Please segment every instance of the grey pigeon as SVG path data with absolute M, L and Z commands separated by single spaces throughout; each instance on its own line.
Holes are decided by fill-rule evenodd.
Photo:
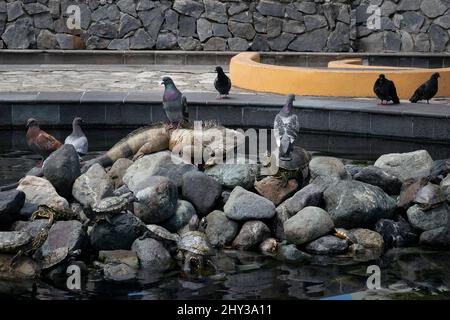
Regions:
M 286 102 L 280 112 L 276 115 L 274 123 L 274 134 L 277 146 L 279 147 L 279 156 L 280 160 L 287 161 L 291 160 L 290 154 L 293 149 L 293 144 L 299 132 L 300 128 L 299 121 L 297 115 L 293 113 L 293 102 L 295 99 L 295 95 L 289 94 Z
M 79 117 L 75 117 L 72 124 L 73 129 L 71 134 L 65 139 L 65 144 L 69 144 L 74 146 L 76 151 L 80 156 L 85 155 L 87 154 L 88 150 L 88 140 L 81 128 L 81 124 L 83 124 L 83 120 Z
M 217 91 L 219 92 L 218 99 L 227 98 L 230 90 L 231 88 L 231 81 L 220 66 L 216 67 L 217 76 L 215 80 L 214 85 Z
M 393 81 L 386 79 L 385 75 L 384 74 L 380 74 L 374 85 L 374 91 L 378 98 L 381 100 L 381 104 L 384 104 L 384 101 L 386 101 L 386 105 L 389 101 L 393 100 L 393 104 L 399 104 L 400 102 L 397 93 L 395 85 Z
M 163 77 L 161 84 L 164 84 L 165 88 L 163 96 L 163 108 L 169 121 L 170 121 L 172 126 L 175 123 L 179 124 L 184 122 L 188 122 L 188 117 L 189 119 L 187 100 L 185 96 L 177 89 L 173 81 L 170 77 Z
M 437 94 L 438 90 L 438 78 L 440 77 L 439 73 L 434 73 L 430 78 L 429 80 L 424 83 L 418 88 L 417 89 L 414 94 L 410 99 L 411 103 L 416 103 L 421 100 L 427 100 L 428 104 L 430 99 L 431 99 Z

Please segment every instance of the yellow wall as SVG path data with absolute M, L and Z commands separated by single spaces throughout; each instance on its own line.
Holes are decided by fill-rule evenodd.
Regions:
M 264 64 L 260 63 L 260 54 L 253 52 L 244 52 L 232 57 L 230 64 L 230 75 L 233 85 L 240 88 L 256 91 L 283 94 L 293 93 L 297 95 L 312 96 L 357 97 L 374 97 L 373 88 L 374 83 L 380 73 L 384 73 L 387 78 L 395 82 L 398 94 L 401 99 L 409 99 L 420 84 L 429 79 L 430 75 L 435 72 L 440 72 L 438 96 L 450 97 L 450 68 L 432 69 L 362 66 L 360 60 L 354 59 L 329 63 L 329 68 L 311 68 L 280 66 Z

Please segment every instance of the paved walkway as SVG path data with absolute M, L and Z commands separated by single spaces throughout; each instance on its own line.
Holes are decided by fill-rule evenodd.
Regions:
M 88 90 L 95 91 L 133 91 L 162 90 L 160 83 L 163 76 L 168 75 L 173 78 L 178 88 L 183 91 L 215 92 L 213 84 L 216 74 L 213 66 L 191 66 L 187 65 L 173 66 L 149 65 L 145 66 L 119 65 L 0 65 L 0 91 L 84 91 Z M 234 88 L 232 92 L 246 92 L 243 90 Z

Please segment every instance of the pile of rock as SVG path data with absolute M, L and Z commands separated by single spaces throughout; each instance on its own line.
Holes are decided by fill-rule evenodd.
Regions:
M 180 267 L 184 270 L 191 270 L 190 266 L 205 267 L 215 250 L 252 250 L 282 261 L 304 263 L 320 255 L 336 256 L 346 259 L 374 259 L 391 247 L 422 246 L 450 249 L 450 209 L 447 203 L 450 199 L 450 162 L 432 160 L 427 151 L 382 155 L 372 167 L 345 166 L 340 159 L 328 157 L 316 157 L 309 164 L 309 182 L 300 184 L 294 179 L 285 184 L 275 177 L 266 177 L 262 187 L 257 164 L 219 164 L 202 172 L 194 165 L 168 160 L 173 156 L 167 151 L 147 155 L 135 161 L 120 158 L 110 169 L 94 164 L 84 174 L 80 174 L 80 163 L 74 160 L 74 148 L 62 148 L 52 154 L 53 162 L 44 164 L 44 178 L 28 176 L 22 179 L 17 190 L 0 193 L 0 269 L 4 277 L 31 277 L 64 271 L 68 264 L 94 264 L 106 279 L 118 281 L 134 279 L 140 268 L 154 272 L 161 272 Z M 56 212 L 71 210 L 74 215 L 69 221 L 56 221 L 49 227 L 47 219 L 23 221 L 22 207 L 45 205 Z M 20 258 L 13 268 L 7 268 L 15 254 L 27 246 L 46 226 L 50 228 L 45 242 L 32 256 Z M 50 168 L 72 168 L 55 172 Z M 271 190 L 269 194 L 265 188 L 268 184 Z

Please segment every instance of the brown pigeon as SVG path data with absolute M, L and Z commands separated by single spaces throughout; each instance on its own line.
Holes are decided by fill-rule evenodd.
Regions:
M 35 153 L 41 156 L 45 159 L 53 152 L 58 149 L 62 146 L 61 142 L 49 134 L 44 131 L 40 129 L 39 125 L 36 119 L 31 118 L 27 120 L 27 125 L 28 130 L 26 136 L 27 143 L 30 149 Z

